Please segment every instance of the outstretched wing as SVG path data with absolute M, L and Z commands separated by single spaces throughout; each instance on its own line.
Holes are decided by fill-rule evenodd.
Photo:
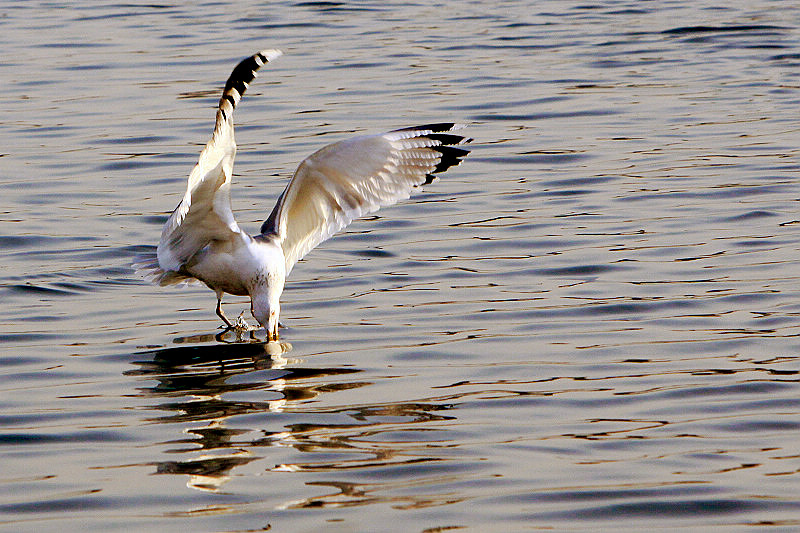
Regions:
M 461 159 L 470 152 L 457 146 L 472 140 L 450 132 L 462 126 L 450 123 L 443 123 L 406 128 L 378 135 L 362 136 L 332 144 L 316 152 L 302 162 L 261 229 L 262 236 L 277 240 L 282 246 L 285 255 L 287 276 L 297 261 L 316 246 L 336 233 L 355 219 L 409 197 L 414 188 L 432 181 L 434 175 L 460 163 Z
M 185 195 L 164 225 L 157 253 L 159 267 L 165 272 L 177 271 L 194 255 L 213 240 L 228 240 L 240 231 L 232 213 L 230 201 L 230 185 L 236 146 L 234 136 L 233 112 L 240 99 L 262 65 L 281 55 L 279 50 L 264 50 L 246 59 L 236 66 L 227 81 L 218 105 L 215 128 L 211 139 L 200 154 L 199 161 L 190 174 Z

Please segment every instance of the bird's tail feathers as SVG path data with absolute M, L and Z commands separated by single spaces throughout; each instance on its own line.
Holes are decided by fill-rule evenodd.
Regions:
M 162 286 L 173 285 L 189 284 L 199 281 L 194 278 L 178 272 L 165 270 L 160 267 L 156 252 L 147 252 L 137 256 L 132 264 L 132 266 L 137 274 L 153 284 Z

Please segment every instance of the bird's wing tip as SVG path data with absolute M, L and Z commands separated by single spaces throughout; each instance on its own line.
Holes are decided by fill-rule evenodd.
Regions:
M 266 49 L 259 51 L 259 54 L 265 58 L 266 58 L 267 62 L 270 62 L 284 54 L 281 50 L 277 49 Z

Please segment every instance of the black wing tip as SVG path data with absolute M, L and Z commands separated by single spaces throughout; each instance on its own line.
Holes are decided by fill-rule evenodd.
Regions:
M 449 145 L 468 144 L 475 139 L 451 132 L 468 127 L 464 124 L 451 122 L 446 123 L 433 123 L 403 128 L 393 131 L 398 132 L 419 132 L 418 136 L 427 138 L 438 141 L 443 145 Z
M 459 165 L 462 161 L 470 152 L 470 150 L 457 146 L 470 143 L 474 139 L 451 132 L 466 126 L 456 123 L 436 123 L 417 127 L 416 129 L 425 129 L 434 132 L 421 136 L 441 143 L 437 146 L 432 146 L 431 149 L 440 153 L 441 158 L 431 174 L 443 173 L 450 168 Z
M 428 148 L 439 153 L 441 157 L 439 161 L 430 173 L 426 175 L 425 180 L 420 186 L 428 184 L 436 178 L 435 174 L 442 173 L 452 167 L 459 165 L 471 151 L 457 146 L 470 143 L 474 139 L 451 132 L 465 127 L 465 125 L 452 122 L 444 122 L 440 123 L 433 123 L 399 129 L 397 132 L 419 132 L 416 137 L 430 139 L 439 144 Z
M 442 145 L 446 145 L 448 146 L 452 145 L 465 144 L 470 142 L 474 139 L 465 137 L 464 136 L 450 133 L 434 133 L 425 135 L 425 137 L 441 142 Z
M 434 174 L 440 173 L 444 172 L 450 168 L 459 165 L 462 161 L 471 151 L 453 146 L 443 145 L 434 147 L 431 148 L 441 154 L 441 159 L 433 171 Z
M 402 128 L 394 131 L 402 132 L 403 131 L 429 131 L 433 133 L 442 133 L 449 132 L 455 129 L 459 129 L 466 126 L 461 124 L 452 122 L 445 122 L 443 123 L 432 123 Z
M 243 96 L 249 85 L 255 78 L 260 67 L 280 56 L 283 52 L 273 49 L 260 51 L 240 61 L 233 70 L 227 80 L 219 102 L 219 109 L 224 119 L 229 118 L 230 111 L 234 109 L 242 96 Z M 231 106 L 226 114 L 227 105 Z

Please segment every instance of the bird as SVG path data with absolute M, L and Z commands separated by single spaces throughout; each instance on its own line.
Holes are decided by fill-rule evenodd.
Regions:
M 280 299 L 286 280 L 296 263 L 311 250 L 358 218 L 408 198 L 414 189 L 432 182 L 437 174 L 459 164 L 470 151 L 461 146 L 473 140 L 452 132 L 465 126 L 455 123 L 436 123 L 398 129 L 384 133 L 358 136 L 325 146 L 302 160 L 257 234 L 251 236 L 237 224 L 231 206 L 231 184 L 236 147 L 233 120 L 234 110 L 260 68 L 283 54 L 279 49 L 261 50 L 238 63 L 227 80 L 218 103 L 212 137 L 200 153 L 199 160 L 189 175 L 186 190 L 180 202 L 165 222 L 156 251 L 140 258 L 134 265 L 138 272 L 154 283 L 162 286 L 199 281 L 215 292 L 217 298 L 216 313 L 228 329 L 235 329 L 243 321 L 231 322 L 222 311 L 223 294 L 251 297 L 251 314 L 266 331 L 267 341 L 278 341 L 279 335 Z

